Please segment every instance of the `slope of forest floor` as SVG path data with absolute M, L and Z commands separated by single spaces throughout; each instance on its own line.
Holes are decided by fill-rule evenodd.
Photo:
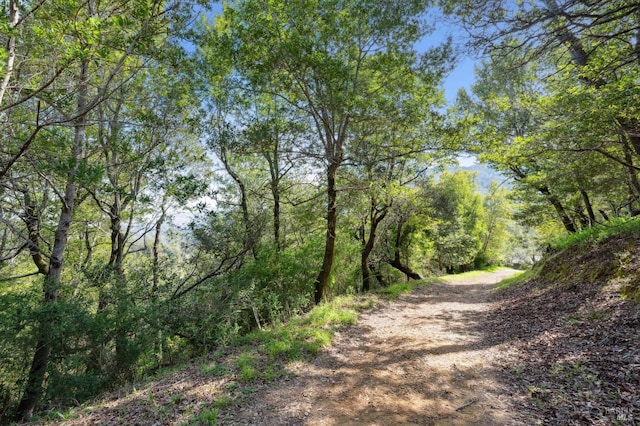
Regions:
M 331 346 L 312 359 L 283 362 L 284 374 L 273 374 L 271 380 L 246 380 L 228 373 L 221 359 L 204 368 L 201 362 L 125 394 L 113 395 L 89 408 L 76 411 L 62 423 L 76 425 L 162 424 L 327 425 L 359 424 L 486 425 L 640 425 L 640 305 L 637 300 L 640 271 L 640 237 L 611 237 L 606 243 L 575 246 L 549 257 L 534 270 L 533 278 L 495 292 L 495 283 L 512 274 L 513 270 L 469 274 L 420 287 L 394 301 L 382 302 L 361 314 L 358 323 L 338 332 Z
M 564 425 L 640 425 L 640 277 L 640 235 L 618 235 L 599 243 L 588 242 L 571 246 L 549 257 L 537 267 L 533 278 L 497 294 L 495 304 L 483 327 L 486 343 L 503 345 L 505 349 L 494 363 L 504 370 L 512 391 L 518 390 L 525 393 L 524 398 L 514 401 L 518 410 L 540 420 L 541 424 Z

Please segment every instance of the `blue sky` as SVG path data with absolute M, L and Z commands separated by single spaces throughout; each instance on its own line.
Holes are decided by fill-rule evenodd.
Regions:
M 462 58 L 453 70 L 447 77 L 444 83 L 445 95 L 449 103 L 454 102 L 457 93 L 460 88 L 470 88 L 470 87 L 474 80 L 474 68 L 476 61 L 471 58 Z
M 452 103 L 455 99 L 457 93 L 460 88 L 469 88 L 474 80 L 474 66 L 479 60 L 464 53 L 464 46 L 466 33 L 464 29 L 442 15 L 438 9 L 434 8 L 427 11 L 426 20 L 435 29 L 430 33 L 415 47 L 419 50 L 428 48 L 432 46 L 436 46 L 444 42 L 448 37 L 452 38 L 453 46 L 457 56 L 457 61 L 452 71 L 446 78 L 444 82 L 445 95 L 448 102 Z

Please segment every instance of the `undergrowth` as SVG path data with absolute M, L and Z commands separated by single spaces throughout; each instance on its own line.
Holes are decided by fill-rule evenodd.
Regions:
M 287 374 L 285 365 L 293 361 L 303 362 L 316 355 L 325 347 L 330 345 L 333 337 L 337 331 L 357 322 L 359 312 L 375 307 L 382 299 L 389 300 L 410 292 L 417 286 L 437 282 L 438 278 L 425 281 L 416 281 L 394 284 L 368 295 L 357 295 L 341 296 L 317 306 L 305 314 L 292 317 L 286 322 L 263 327 L 241 336 L 235 336 L 226 346 L 207 354 L 196 370 L 200 375 L 209 377 L 221 384 L 215 392 L 215 402 L 205 404 L 191 415 L 189 421 L 184 424 L 211 425 L 225 423 L 224 411 L 227 407 L 241 403 L 245 396 L 256 391 L 261 384 L 271 382 Z M 167 372 L 161 371 L 143 381 L 143 388 L 152 389 L 155 383 L 167 377 Z M 173 410 L 184 402 L 190 399 L 176 394 L 171 400 L 172 407 L 157 406 L 158 410 Z M 190 367 L 168 368 L 170 374 Z M 101 403 L 86 407 L 95 410 Z M 83 409 L 73 410 L 73 415 L 79 414 Z
M 284 364 L 294 361 L 303 361 L 319 353 L 323 347 L 329 346 L 336 331 L 357 322 L 359 312 L 375 307 L 382 298 L 389 300 L 410 292 L 425 281 L 414 281 L 406 283 L 396 283 L 367 296 L 341 296 L 315 307 L 307 314 L 291 318 L 288 322 L 256 330 L 246 335 L 237 337 L 225 350 L 226 356 L 213 355 L 200 369 L 202 374 L 229 378 L 233 386 L 227 386 L 226 394 L 218 397 L 225 404 L 215 405 L 216 409 L 229 405 L 231 401 L 240 399 L 254 388 L 255 384 L 270 382 L 286 374 Z M 216 410 L 216 417 L 221 414 Z
M 614 218 L 607 222 L 590 227 L 575 233 L 562 236 L 549 244 L 553 250 L 563 250 L 574 245 L 590 243 L 591 244 L 599 242 L 615 235 L 623 235 L 636 234 L 640 233 L 640 217 L 634 217 L 630 218 Z
M 482 269 L 470 271 L 446 276 L 447 281 L 450 282 L 462 281 L 466 280 L 470 278 L 474 278 L 479 277 L 488 272 L 495 272 L 504 269 L 509 269 L 501 266 L 490 266 Z
M 607 222 L 580 231 L 576 233 L 562 236 L 550 243 L 551 252 L 530 270 L 510 277 L 496 284 L 496 290 L 504 290 L 529 280 L 539 278 L 541 283 L 571 291 L 584 284 L 600 282 L 604 285 L 618 285 L 621 297 L 640 301 L 640 271 L 638 259 L 637 238 L 640 233 L 640 217 L 626 218 L 615 218 Z
M 398 297 L 403 294 L 409 293 L 415 288 L 416 284 L 411 281 L 409 282 L 401 283 L 397 283 L 384 288 L 379 291 L 382 296 L 389 299 L 394 299 Z

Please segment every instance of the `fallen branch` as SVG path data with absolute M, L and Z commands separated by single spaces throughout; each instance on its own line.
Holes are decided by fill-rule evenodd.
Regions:
M 478 398 L 473 398 L 469 400 L 462 405 L 455 409 L 455 411 L 460 411 L 478 402 Z

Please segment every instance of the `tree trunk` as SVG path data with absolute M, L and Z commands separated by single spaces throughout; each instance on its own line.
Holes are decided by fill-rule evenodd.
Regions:
M 582 190 L 580 192 L 587 211 L 590 226 L 594 226 L 596 223 L 596 219 L 592 204 L 588 195 L 586 191 Z
M 119 193 L 114 193 L 114 202 L 110 209 L 111 248 L 110 257 L 107 266 L 110 271 L 114 271 L 118 274 L 122 274 L 122 264 L 124 259 L 125 243 L 125 236 L 122 231 L 122 207 Z
M 630 187 L 631 199 L 635 199 L 640 197 L 640 183 L 636 169 L 633 167 L 634 163 L 633 156 L 632 147 L 628 146 L 630 141 L 623 140 L 622 145 L 625 161 L 629 165 L 626 167 L 628 174 L 628 183 Z
M 13 30 L 16 32 L 11 32 L 6 44 L 7 57 L 6 66 L 6 73 L 0 87 L 0 105 L 2 105 L 3 100 L 8 88 L 14 69 L 16 54 L 16 49 L 15 51 L 16 43 L 15 36 L 12 34 L 17 34 L 17 31 Z M 17 0 L 9 0 L 9 26 L 12 30 L 16 28 L 20 21 L 20 17 L 18 7 Z
M 280 235 L 280 189 L 279 185 L 280 175 L 279 160 L 278 156 L 279 148 L 278 141 L 276 136 L 273 149 L 270 155 L 267 151 L 264 155 L 268 163 L 270 171 L 270 187 L 273 199 L 272 216 L 273 214 L 273 235 L 276 252 L 280 252 L 281 248 Z
M 640 156 L 640 123 L 637 122 L 637 120 L 627 120 L 624 124 L 624 130 L 627 137 L 629 141 L 635 152 L 636 156 Z
M 366 242 L 367 242 L 366 238 L 365 223 L 363 222 L 360 226 L 358 231 L 359 233 L 358 237 L 360 241 L 361 245 L 361 263 L 362 285 L 362 292 L 368 292 L 370 289 L 370 271 L 369 267 L 368 260 L 369 253 L 366 252 L 367 246 Z
M 378 264 L 378 267 L 377 267 L 370 263 L 369 268 L 370 270 L 373 274 L 381 287 L 386 287 L 388 284 L 385 280 L 380 269 Z
M 545 195 L 556 211 L 562 223 L 566 230 L 570 233 L 576 233 L 577 231 L 575 225 L 569 216 L 568 216 L 564 207 L 558 199 L 550 193 L 547 188 Z
M 19 419 L 30 420 L 43 393 L 44 379 L 50 356 L 52 339 L 56 320 L 52 310 L 58 299 L 64 251 L 67 243 L 67 236 L 73 210 L 65 205 L 62 209 L 56 233 L 55 241 L 48 272 L 45 278 L 43 288 L 43 306 L 47 307 L 40 321 L 35 353 L 31 364 L 23 397 L 18 408 Z M 73 203 L 73 198 L 75 194 L 75 184 L 68 184 L 65 193 L 65 201 Z
M 566 230 L 570 233 L 575 233 L 576 231 L 575 225 L 571 219 L 566 212 L 565 208 L 557 197 L 553 195 L 549 189 L 547 185 L 541 185 L 533 187 L 542 194 L 550 203 L 555 209 L 558 216 Z M 511 166 L 510 168 L 513 173 L 520 179 L 524 179 L 528 176 L 517 166 Z
M 315 304 L 319 304 L 322 300 L 325 294 L 332 268 L 334 256 L 336 235 L 337 216 L 336 201 L 337 197 L 336 182 L 336 176 L 339 163 L 333 162 L 328 166 L 327 173 L 327 217 L 326 221 L 327 225 L 324 255 L 321 269 L 315 281 L 314 288 L 314 300 Z
M 408 280 L 410 279 L 419 280 L 423 278 L 418 273 L 414 271 L 407 265 L 403 265 L 401 261 L 400 252 L 400 247 L 402 240 L 402 232 L 403 222 L 399 221 L 396 233 L 396 238 L 394 250 L 394 258 L 388 262 L 391 266 L 405 274 Z
M 414 271 L 407 265 L 403 265 L 398 255 L 388 263 L 393 267 L 406 275 L 407 279 L 421 280 L 422 278 L 420 274 Z
M 157 297 L 156 293 L 159 286 L 159 252 L 162 226 L 166 218 L 166 204 L 167 195 L 165 194 L 162 204 L 161 209 L 161 215 L 156 224 L 155 231 L 154 241 L 153 246 L 153 258 L 152 260 L 153 270 L 152 297 L 154 301 Z
M 245 233 L 244 250 L 252 252 L 254 259 L 257 258 L 257 254 L 255 246 L 254 230 L 252 228 L 250 220 L 246 190 L 246 186 L 241 178 L 231 166 L 228 159 L 226 148 L 223 143 L 220 147 L 221 160 L 227 172 L 236 183 L 238 186 L 240 193 L 240 199 L 241 207 L 245 229 Z
M 48 271 L 43 283 L 43 304 L 45 311 L 40 321 L 35 353 L 30 368 L 23 396 L 17 410 L 18 419 L 28 420 L 32 417 L 35 409 L 44 391 L 44 380 L 51 353 L 53 332 L 57 322 L 54 311 L 59 295 L 60 281 L 69 230 L 71 224 L 77 191 L 76 177 L 82 156 L 86 133 L 86 109 L 88 94 L 88 76 L 89 60 L 84 60 L 80 68 L 78 83 L 78 90 L 77 117 L 74 121 L 74 135 L 72 157 L 74 164 L 67 174 L 67 180 L 58 223 L 55 233 L 54 243 L 51 254 Z
M 372 197 L 369 216 L 369 223 L 370 223 L 368 236 L 366 235 L 364 225 L 362 223 L 361 234 L 361 239 L 362 243 L 361 256 L 362 286 L 362 292 L 368 292 L 370 289 L 371 274 L 369 268 L 369 257 L 374 247 L 376 238 L 376 233 L 378 225 L 385 217 L 387 213 L 387 207 L 385 206 L 382 210 L 378 211 L 376 205 L 375 199 Z
M 23 193 L 24 197 L 25 211 L 24 221 L 27 229 L 29 242 L 29 249 L 32 259 L 40 274 L 46 275 L 48 274 L 49 266 L 46 257 L 42 252 L 40 246 L 40 211 L 36 206 L 27 189 Z

